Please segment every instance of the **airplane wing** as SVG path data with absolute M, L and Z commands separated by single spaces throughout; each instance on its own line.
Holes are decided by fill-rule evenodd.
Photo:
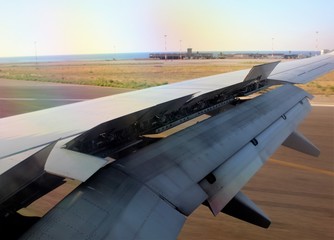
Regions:
M 313 96 L 292 84 L 307 82 L 334 69 L 334 55 L 331 53 L 311 58 L 281 63 L 275 62 L 256 66 L 251 69 L 201 78 L 62 106 L 0 119 L 0 233 L 9 234 L 26 239 L 79 239 L 175 239 L 188 216 L 202 204 L 208 206 L 214 215 L 222 212 L 265 228 L 269 227 L 270 219 L 249 199 L 240 190 L 281 144 L 314 156 L 319 155 L 319 150 L 295 129 L 311 109 L 309 100 Z M 17 211 L 62 184 L 65 178 L 76 179 L 83 183 L 40 219 L 22 216 Z M 240 98 L 274 85 L 280 85 L 249 100 L 241 102 Z M 164 137 L 160 135 L 191 120 L 197 123 Z M 22 231 L 9 231 L 11 225 L 20 226 Z M 210 116 L 204 120 L 199 118 L 203 115 Z

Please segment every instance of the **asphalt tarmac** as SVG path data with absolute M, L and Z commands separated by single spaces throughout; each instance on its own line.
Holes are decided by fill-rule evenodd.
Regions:
M 79 85 L 65 84 L 49 83 L 43 82 L 23 81 L 0 79 L 0 118 L 4 117 L 48 108 L 90 99 L 126 92 L 131 90 L 126 89 Z
M 314 103 L 313 110 L 300 126 L 299 130 L 321 149 L 321 154 L 317 159 L 281 146 L 264 166 L 250 181 L 242 190 L 250 198 L 271 218 L 273 224 L 267 229 L 263 229 L 222 214 L 214 217 L 206 207 L 200 207 L 189 217 L 178 239 L 318 239 L 334 240 L 334 102 L 330 101 Z M 94 98 L 124 92 L 129 90 L 86 86 L 7 80 L 0 79 L 0 117 L 4 117 Z

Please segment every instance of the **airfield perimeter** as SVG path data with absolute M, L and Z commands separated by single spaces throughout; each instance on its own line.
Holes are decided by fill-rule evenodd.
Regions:
M 213 217 L 210 211 L 205 207 L 198 208 L 187 220 L 178 239 L 334 239 L 334 96 L 316 96 L 312 102 L 313 106 L 312 111 L 298 129 L 321 149 L 321 154 L 319 158 L 315 158 L 281 147 L 242 190 L 271 218 L 272 223 L 269 229 L 262 229 L 232 218 L 223 214 Z M 100 87 L 26 81 L 9 80 L 0 78 L 0 117 L 4 117 L 55 106 L 112 94 L 116 94 L 129 90 L 117 88 L 104 88 Z M 25 212 L 34 211 L 42 214 L 78 183 L 69 181 L 70 182 L 52 192 L 42 200 L 34 204 Z

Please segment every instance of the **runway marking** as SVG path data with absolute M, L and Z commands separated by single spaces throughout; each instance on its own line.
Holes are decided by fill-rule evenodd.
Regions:
M 334 107 L 334 104 L 329 103 L 327 104 L 315 103 L 311 103 L 311 106 L 318 107 Z
M 281 165 L 295 168 L 303 170 L 309 171 L 326 175 L 334 177 L 334 172 L 332 171 L 325 170 L 311 167 L 298 164 L 288 162 L 274 159 L 270 158 L 269 161 L 270 162 Z

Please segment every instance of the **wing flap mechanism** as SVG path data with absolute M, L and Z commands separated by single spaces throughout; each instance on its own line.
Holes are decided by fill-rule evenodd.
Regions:
M 297 127 L 299 123 L 311 109 L 308 99 L 310 96 L 304 91 L 291 85 L 286 85 L 262 95 L 254 99 L 238 105 L 231 109 L 185 129 L 155 143 L 138 150 L 134 153 L 115 161 L 112 165 L 143 183 L 185 215 L 190 215 L 206 199 L 215 215 L 219 213 L 235 196 L 264 163 L 268 157 L 272 154 Z M 210 172 L 214 177 L 210 180 L 208 176 Z
M 51 210 L 51 213 L 46 215 L 31 228 L 23 237 L 25 239 L 48 239 L 50 235 L 54 239 L 70 239 L 176 239 L 177 236 L 185 221 L 185 216 L 173 208 L 161 198 L 153 193 L 149 188 L 121 171 L 111 167 L 101 169 L 100 173 L 93 176 L 86 182 L 82 184 Z
M 79 190 L 68 196 L 60 206 L 72 203 L 72 199 L 77 199 L 82 202 L 76 206 L 85 210 L 88 226 L 93 226 L 102 230 L 117 232 L 119 227 L 122 233 L 126 233 L 125 224 L 118 224 L 118 216 L 131 216 L 131 221 L 140 226 L 147 220 L 146 216 L 150 216 L 150 209 L 146 215 L 140 214 L 130 215 L 135 210 L 141 211 L 141 205 L 146 206 L 148 193 L 159 202 L 159 208 L 152 207 L 152 212 L 161 209 L 162 213 L 171 215 L 171 219 L 178 217 L 178 225 L 173 229 L 179 230 L 184 221 L 183 216 L 188 216 L 206 200 L 215 215 L 222 211 L 239 218 L 256 224 L 265 227 L 269 224 L 269 219 L 243 195 L 239 193 L 241 189 L 271 155 L 297 127 L 298 123 L 304 118 L 311 108 L 307 98 L 311 96 L 304 91 L 292 85 L 285 85 L 198 123 L 158 141 L 141 148 L 137 148 L 113 162 L 83 183 Z M 105 209 L 105 206 L 111 207 L 109 216 L 115 216 L 113 221 L 107 227 L 93 223 L 96 209 Z M 60 217 L 66 213 L 61 206 L 45 218 L 42 218 L 36 226 L 41 226 L 49 221 L 56 212 Z M 92 196 L 94 204 L 84 204 L 88 198 L 81 196 L 83 188 L 87 192 L 96 191 Z M 133 181 L 139 186 L 125 199 L 120 187 L 128 188 L 134 186 Z M 134 193 L 139 189 L 145 189 L 144 197 L 133 199 Z M 78 160 L 86 154 L 63 148 L 67 154 L 72 151 Z M 66 217 L 62 218 L 53 219 L 62 226 L 62 221 L 67 225 Z M 97 197 L 100 193 L 111 198 L 105 204 L 102 197 Z M 117 173 L 122 173 L 123 179 L 118 178 L 110 175 Z M 91 184 L 102 176 L 107 177 L 98 181 L 97 186 Z M 156 223 L 162 214 L 150 219 Z M 110 183 L 111 189 L 99 190 L 99 187 L 106 188 Z M 251 212 L 252 221 L 244 216 Z M 99 136 L 100 132 L 95 132 L 87 135 Z M 243 214 L 236 212 L 236 208 L 241 209 Z M 120 208 L 118 203 L 124 203 L 124 207 Z M 89 156 L 94 158 L 103 159 L 96 156 Z M 117 204 L 109 204 L 115 200 Z M 129 182 L 122 184 L 124 179 Z M 67 169 L 77 167 L 73 165 Z M 51 153 L 49 158 L 53 158 Z
M 320 56 L 313 59 L 282 63 L 274 62 L 257 66 L 251 69 L 247 76 L 247 70 L 194 80 L 190 82 L 160 87 L 130 95 L 135 103 L 136 98 L 146 104 L 113 114 L 112 103 L 122 103 L 122 97 L 114 102 L 104 99 L 98 107 L 98 111 L 92 111 L 93 100 L 89 105 L 82 104 L 74 106 L 89 106 L 90 111 L 74 111 L 73 116 L 80 112 L 68 126 L 65 121 L 73 118 L 69 117 L 62 123 L 68 127 L 54 130 L 51 134 L 40 137 L 33 130 L 29 136 L 37 136 L 32 144 L 25 144 L 22 151 L 5 150 L 0 158 L 6 159 L 25 156 L 22 162 L 0 175 L 0 225 L 9 215 L 60 184 L 65 176 L 83 181 L 79 188 L 70 194 L 36 224 L 32 231 L 39 234 L 41 229 L 49 236 L 60 234 L 62 239 L 69 235 L 82 239 L 82 231 L 91 239 L 97 232 L 101 237 L 110 236 L 117 238 L 142 238 L 148 236 L 172 238 L 176 237 L 186 218 L 199 206 L 204 202 L 209 206 L 214 215 L 222 212 L 256 225 L 266 228 L 270 225 L 270 220 L 253 202 L 240 192 L 242 188 L 276 150 L 280 144 L 313 156 L 319 156 L 319 150 L 308 140 L 295 129 L 311 109 L 309 100 L 312 96 L 306 92 L 288 83 L 304 83 L 334 68 L 333 54 Z M 211 117 L 161 139 L 154 140 L 146 136 L 157 134 L 204 114 L 213 113 Z M 285 84 L 248 101 L 238 101 L 238 97 L 246 96 L 275 84 Z M 99 118 L 90 118 L 74 132 L 68 130 L 87 115 L 95 116 L 94 112 Z M 62 108 L 54 113 L 69 113 L 67 106 L 66 111 Z M 28 117 L 41 115 L 29 114 Z M 159 95 L 164 96 L 161 101 Z M 40 122 L 46 122 L 44 118 Z
M 320 154 L 320 150 L 311 142 L 304 136 L 300 133 L 297 131 L 293 131 L 289 136 L 282 144 L 282 145 L 290 148 L 303 153 L 313 156 L 318 157 Z
M 270 226 L 271 222 L 271 221 L 262 210 L 255 205 L 255 203 L 250 200 L 246 195 L 241 192 L 238 192 L 236 196 L 222 209 L 222 212 L 231 216 L 242 220 L 247 222 L 264 228 L 268 228 Z
M 122 155 L 124 151 L 133 149 L 140 145 L 146 145 L 149 140 L 145 138 L 145 134 L 154 134 L 162 132 L 203 114 L 218 110 L 229 108 L 230 104 L 235 102 L 238 96 L 248 95 L 268 86 L 267 79 L 279 62 L 273 62 L 253 67 L 245 78 L 243 82 L 226 88 L 213 91 L 196 97 L 192 94 L 163 103 L 150 108 L 141 110 L 125 116 L 102 123 L 67 142 L 62 141 L 64 146 L 57 145 L 51 156 L 65 156 L 55 160 L 51 157 L 48 160 L 46 166 L 47 171 L 54 174 L 68 177 L 84 181 L 100 168 L 111 162 L 107 159 L 119 159 Z M 74 165 L 83 166 L 76 171 Z M 92 159 L 92 168 L 88 159 Z M 88 174 L 86 169 L 90 169 Z M 77 160 L 81 158 L 85 160 Z
M 252 201 L 244 194 L 242 192 L 238 192 L 231 200 L 221 211 L 221 212 L 231 216 L 247 222 L 264 228 L 268 228 L 270 226 L 271 222 L 271 221 L 261 209 Z M 207 201 L 203 203 L 203 204 L 210 208 L 210 206 Z
M 283 114 L 262 131 L 252 138 L 249 142 L 236 152 L 202 180 L 198 183 L 208 195 L 207 203 L 215 216 L 224 209 L 231 201 L 240 203 L 238 193 L 241 189 L 262 166 L 266 161 L 276 150 L 282 143 L 288 146 L 303 152 L 314 155 L 319 154 L 319 150 L 304 137 L 296 132 L 297 127 L 311 109 L 310 104 L 306 98 L 301 101 L 295 99 L 296 103 L 290 107 L 286 106 L 287 110 Z M 270 226 L 265 217 L 260 214 L 262 219 L 258 224 L 255 220 L 255 224 L 266 227 Z M 233 208 L 228 208 L 229 215 L 238 217 L 239 213 Z M 265 122 L 265 118 L 257 120 L 260 122 Z M 244 137 L 250 137 L 245 130 Z M 242 215 L 238 218 L 245 220 Z M 259 212 L 253 208 L 252 208 L 254 212 Z M 253 124 L 249 124 L 251 127 Z
M 44 165 L 48 157 L 56 142 L 55 142 L 45 147 L 0 175 L 0 234 L 6 234 L 12 231 L 12 226 L 20 226 L 24 228 L 27 228 L 40 218 L 38 217 L 26 217 L 15 211 L 27 206 L 34 201 L 45 194 L 64 183 L 62 177 L 58 177 L 47 173 L 44 169 Z M 19 235 L 20 228 L 15 232 Z
M 59 140 L 50 153 L 45 165 L 45 169 L 48 173 L 60 176 L 78 180 L 82 182 L 86 181 L 90 177 L 101 168 L 114 160 L 111 158 L 101 158 L 86 154 L 62 148 L 62 147 L 68 140 Z
M 157 134 L 204 114 L 208 114 L 214 111 L 219 111 L 228 107 L 238 101 L 238 97 L 248 95 L 261 89 L 268 87 L 266 80 L 269 75 L 279 62 L 270 63 L 254 66 L 242 82 L 226 87 L 207 92 L 206 91 L 195 93 L 164 103 L 105 122 L 92 128 L 75 138 L 65 144 L 63 148 L 103 158 L 109 155 L 113 155 L 117 159 L 118 153 L 129 147 L 143 142 L 142 136 L 149 134 Z

